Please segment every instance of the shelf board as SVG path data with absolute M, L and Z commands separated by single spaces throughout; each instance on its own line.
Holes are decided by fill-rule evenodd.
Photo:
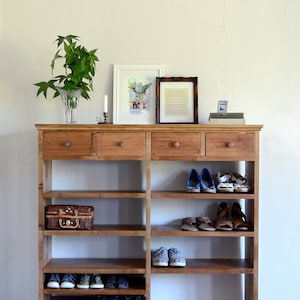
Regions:
M 43 192 L 43 197 L 46 198 L 80 198 L 78 199 L 85 198 L 99 199 L 106 198 L 132 198 L 141 199 L 146 197 L 146 192 L 142 191 L 107 191 L 85 190 L 87 191 L 79 190 L 48 190 L 50 191 Z
M 80 258 L 53 258 L 44 266 L 43 271 L 45 273 L 76 273 L 81 274 L 86 273 L 113 274 L 145 274 L 145 266 L 146 264 L 145 259 L 117 259 L 87 258 L 86 259 Z
M 145 236 L 146 234 L 146 229 L 145 225 L 93 225 L 93 228 L 90 230 L 43 230 L 43 235 L 48 236 L 60 235 L 79 236 Z
M 144 295 L 146 292 L 145 287 L 138 287 L 136 288 L 116 289 L 110 289 L 106 288 L 100 289 L 80 289 L 76 288 L 72 289 L 47 289 L 49 288 L 44 289 L 44 294 L 51 295 Z
M 186 236 L 213 237 L 254 237 L 254 232 L 252 231 L 211 231 L 213 232 L 205 231 L 198 231 L 194 232 L 190 231 L 184 231 L 180 229 L 180 225 L 153 225 L 151 228 L 151 236 Z
M 248 199 L 254 199 L 255 195 L 251 193 L 214 193 L 216 194 L 208 193 L 190 193 L 183 191 L 152 191 L 151 196 L 151 198 L 156 199 L 170 198 L 179 199 L 203 199 L 207 200 L 208 199 L 225 200 L 229 200 Z
M 173 274 L 171 273 L 178 274 L 254 274 L 254 269 L 251 264 L 247 260 L 239 259 L 187 259 L 187 265 L 185 268 L 167 267 L 152 267 L 151 273 L 156 274 Z
M 99 199 L 115 198 L 126 199 L 130 199 L 134 198 L 138 199 L 142 199 L 146 197 L 146 191 L 114 191 L 78 190 L 50 190 L 43 193 L 43 198 L 76 198 L 80 199 L 84 198 Z M 224 200 L 253 199 L 255 198 L 255 195 L 251 193 L 217 193 L 213 194 L 209 193 L 188 193 L 184 191 L 153 191 L 151 194 L 151 198 L 156 199 L 167 198 L 194 199 L 211 199 Z

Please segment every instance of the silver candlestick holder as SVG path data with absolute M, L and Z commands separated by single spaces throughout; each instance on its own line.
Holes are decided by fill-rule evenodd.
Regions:
M 104 122 L 102 123 L 106 124 L 109 122 L 107 120 L 108 116 L 108 112 L 105 112 L 103 113 L 104 117 Z

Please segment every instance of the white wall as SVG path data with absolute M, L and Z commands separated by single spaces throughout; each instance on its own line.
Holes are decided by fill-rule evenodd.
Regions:
M 264 124 L 261 139 L 260 269 L 259 300 L 297 300 L 300 293 L 298 269 L 300 265 L 299 252 L 300 240 L 299 225 L 298 172 L 300 168 L 299 110 L 300 90 L 300 0 L 191 0 L 187 1 L 175 0 L 115 0 L 103 1 L 53 0 L 49 1 L 33 0 L 22 1 L 12 0 L 0 0 L 0 57 L 1 61 L 0 70 L 0 226 L 1 230 L 0 251 L 0 283 L 1 299 L 12 300 L 37 300 L 37 149 L 35 123 L 50 123 L 61 122 L 61 108 L 58 100 L 36 99 L 34 82 L 48 79 L 50 72 L 48 66 L 56 48 L 52 43 L 58 34 L 77 34 L 88 48 L 98 48 L 100 60 L 94 85 L 95 89 L 90 102 L 81 102 L 81 123 L 94 123 L 102 108 L 101 101 L 105 92 L 112 96 L 112 63 L 141 64 L 165 64 L 166 75 L 199 76 L 199 119 L 201 123 L 207 122 L 209 112 L 215 111 L 218 99 L 229 99 L 229 111 L 244 111 L 249 124 Z

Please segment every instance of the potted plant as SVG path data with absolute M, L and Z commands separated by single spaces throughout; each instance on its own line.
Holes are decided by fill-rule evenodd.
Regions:
M 58 49 L 52 60 L 51 65 L 52 75 L 54 72 L 56 60 L 64 59 L 63 64 L 64 74 L 54 76 L 53 78 L 48 81 L 43 81 L 33 84 L 38 87 L 37 96 L 42 93 L 47 100 L 47 93 L 50 88 L 54 91 L 53 98 L 61 96 L 65 106 L 65 119 L 66 123 L 76 123 L 77 119 L 77 112 L 80 96 L 86 99 L 90 99 L 89 92 L 93 90 L 93 78 L 95 74 L 95 67 L 98 60 L 96 53 L 97 49 L 89 51 L 83 46 L 79 44 L 79 37 L 75 35 L 69 35 L 65 36 L 58 36 L 55 41 Z M 64 54 L 60 53 L 64 50 Z

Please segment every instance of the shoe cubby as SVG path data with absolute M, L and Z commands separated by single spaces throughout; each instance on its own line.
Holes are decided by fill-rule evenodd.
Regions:
M 39 300 L 69 300 L 74 299 L 123 300 L 172 300 L 185 298 L 198 299 L 198 289 L 206 299 L 217 300 L 226 294 L 225 299 L 238 300 L 258 300 L 258 215 L 259 193 L 259 135 L 262 125 L 207 125 L 189 124 L 123 125 L 37 124 L 39 153 L 38 158 L 38 194 L 39 286 Z M 47 229 L 45 219 L 45 209 L 47 205 L 82 206 L 92 206 L 94 210 L 92 229 L 79 229 L 67 227 Z M 109 276 L 126 277 L 129 283 L 128 288 L 109 288 L 105 285 L 103 289 L 80 288 L 56 289 L 47 287 L 47 277 L 53 273 L 64 274 L 71 273 L 79 276 L 85 274 L 100 274 L 104 282 Z M 216 188 L 216 192 L 187 192 L 188 173 L 193 169 L 209 179 L 205 168 L 212 177 L 214 185 L 218 186 L 218 174 L 237 174 L 247 179 L 247 185 L 251 187 L 245 192 L 225 192 Z M 209 217 L 214 227 L 221 203 L 228 205 L 228 218 L 233 220 L 244 214 L 250 226 L 245 230 L 206 230 L 200 229 L 201 217 Z M 185 264 L 177 263 L 153 267 L 152 262 L 153 251 L 159 247 L 176 248 L 184 256 Z M 181 230 L 182 219 L 195 218 L 197 231 Z M 237 288 L 224 291 L 226 283 Z M 67 217 L 60 212 L 59 218 Z M 79 217 L 76 211 L 72 217 Z

